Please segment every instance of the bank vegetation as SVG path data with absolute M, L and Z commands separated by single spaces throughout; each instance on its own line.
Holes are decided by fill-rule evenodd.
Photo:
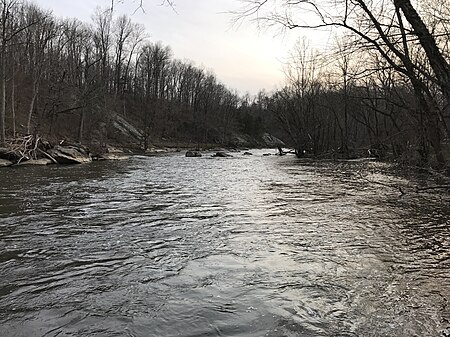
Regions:
M 0 148 L 25 143 L 38 149 L 37 140 L 55 142 L 65 139 L 85 144 L 99 152 L 104 151 L 108 144 L 123 144 L 144 151 L 154 144 L 190 145 L 215 144 L 234 146 L 258 146 L 258 140 L 266 132 L 281 138 L 296 150 L 297 156 L 340 158 L 372 156 L 445 169 L 449 160 L 450 86 L 449 60 L 450 5 L 448 1 L 420 0 L 413 2 L 406 0 L 373 1 L 353 0 L 323 1 L 310 0 L 292 1 L 242 0 L 242 11 L 234 13 L 236 20 L 253 20 L 263 27 L 299 30 L 304 35 L 315 29 L 332 30 L 334 37 L 327 49 L 319 51 L 310 46 L 307 38 L 299 39 L 285 65 L 286 85 L 273 92 L 262 91 L 254 97 L 240 95 L 220 82 L 212 72 L 189 61 L 177 59 L 168 45 L 150 39 L 143 26 L 133 22 L 127 15 L 116 15 L 113 8 L 97 9 L 89 23 L 73 19 L 60 19 L 32 3 L 15 0 L 0 0 Z
M 91 150 L 102 151 L 109 143 L 120 144 L 144 151 L 156 143 L 197 145 L 202 144 L 232 144 L 238 134 L 247 135 L 250 141 L 253 134 L 261 134 L 256 117 L 249 114 L 247 100 L 219 81 L 213 72 L 190 61 L 176 59 L 170 47 L 160 42 L 151 40 L 143 25 L 135 23 L 126 15 L 116 15 L 113 8 L 96 9 L 89 24 L 76 19 L 61 19 L 32 3 L 16 0 L 0 0 L 0 147 L 6 149 L 22 144 L 34 147 L 39 140 L 45 140 L 55 143 L 64 139 L 88 145 Z
M 271 111 L 282 126 L 287 136 L 295 146 L 300 156 L 308 152 L 312 154 L 351 157 L 365 151 L 372 155 L 382 157 L 389 156 L 399 160 L 412 161 L 424 165 L 432 164 L 444 169 L 449 159 L 450 85 L 449 51 L 450 13 L 450 1 L 419 0 L 415 1 L 403 0 L 378 1 L 356 0 L 321 1 L 312 0 L 290 1 L 278 1 L 242 0 L 243 6 L 242 11 L 235 13 L 236 20 L 250 20 L 265 28 L 297 30 L 306 34 L 315 30 L 325 30 L 333 32 L 334 40 L 327 52 L 319 51 L 309 47 L 307 40 L 300 40 L 286 68 L 287 82 L 285 87 L 271 95 L 267 95 L 261 102 L 267 110 Z

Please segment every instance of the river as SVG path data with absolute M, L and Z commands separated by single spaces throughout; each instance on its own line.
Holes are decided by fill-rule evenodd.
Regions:
M 367 179 L 388 184 L 409 182 L 394 174 L 386 164 L 374 162 L 321 162 L 301 161 L 292 157 L 262 156 L 264 151 L 256 150 L 253 157 L 237 154 L 232 158 L 186 158 L 181 154 L 153 157 L 136 156 L 127 161 L 101 162 L 78 166 L 23 167 L 0 170 L 0 336 L 187 336 L 279 336 L 438 337 L 450 335 L 450 197 L 433 192 L 401 195 L 396 189 L 370 183 Z M 418 178 L 412 184 L 424 183 Z

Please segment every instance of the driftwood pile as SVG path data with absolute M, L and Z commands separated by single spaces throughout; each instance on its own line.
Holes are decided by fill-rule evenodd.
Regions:
M 37 165 L 60 164 L 79 164 L 92 161 L 92 157 L 87 149 L 81 145 L 62 141 L 58 144 L 54 146 L 40 137 L 32 135 L 28 135 L 23 137 L 18 137 L 7 140 L 5 147 L 0 147 L 0 167 L 4 166 L 21 165 Z

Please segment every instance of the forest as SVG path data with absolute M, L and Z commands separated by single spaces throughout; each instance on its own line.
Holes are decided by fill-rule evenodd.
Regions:
M 394 159 L 403 162 L 445 168 L 449 157 L 450 77 L 448 64 L 450 15 L 447 1 L 421 0 L 412 5 L 410 1 L 398 0 L 390 2 L 354 0 L 342 0 L 335 2 L 241 0 L 243 10 L 233 14 L 236 21 L 253 21 L 266 28 L 297 30 L 301 33 L 313 29 L 334 29 L 333 41 L 325 51 L 310 47 L 307 37 L 299 39 L 284 67 L 286 81 L 283 87 L 273 92 L 262 90 L 254 97 L 243 95 L 221 83 L 214 73 L 191 62 L 177 59 L 169 46 L 151 40 L 144 27 L 134 22 L 127 15 L 116 15 L 113 8 L 97 9 L 89 23 L 73 19 L 60 19 L 32 3 L 15 0 L 1 0 L 0 77 L 0 143 L 3 148 L 29 140 L 28 135 L 53 142 L 66 139 L 82 143 L 99 152 L 109 143 L 127 144 L 143 151 L 153 144 L 170 144 L 239 146 L 239 139 L 246 140 L 245 146 L 256 146 L 261 135 L 266 132 L 276 136 L 295 149 L 298 157 L 351 158 L 365 156 Z M 136 132 L 117 132 L 131 124 Z M 301 18 L 304 13 L 310 13 L 308 22 Z
M 264 27 L 304 31 L 319 29 L 333 29 L 335 33 L 333 42 L 328 52 L 318 51 L 308 47 L 308 41 L 299 41 L 286 68 L 286 86 L 259 102 L 275 116 L 291 141 L 296 146 L 298 155 L 307 154 L 352 157 L 366 151 L 378 157 L 389 157 L 400 161 L 423 165 L 431 164 L 441 168 L 445 167 L 449 157 L 449 136 L 450 70 L 448 62 L 449 56 L 450 7 L 448 1 L 420 0 L 413 3 L 409 0 L 379 1 L 266 1 L 243 0 L 246 6 L 237 14 L 237 20 L 249 19 Z
M 85 144 L 99 150 L 109 142 L 119 142 L 145 151 L 151 143 L 228 144 L 234 132 L 255 133 L 255 124 L 245 111 L 246 104 L 238 94 L 221 83 L 212 71 L 197 66 L 192 62 L 175 59 L 170 46 L 151 41 L 143 26 L 135 23 L 126 15 L 116 16 L 111 8 L 97 9 L 90 24 L 74 19 L 59 19 L 32 3 L 25 3 L 14 0 L 1 1 L 2 13 L 0 110 L 0 141 L 3 146 L 27 135 L 39 136 L 52 141 L 67 139 Z M 120 133 L 124 126 L 128 132 Z

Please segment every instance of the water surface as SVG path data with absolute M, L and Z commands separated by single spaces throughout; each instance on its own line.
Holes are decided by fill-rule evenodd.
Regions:
M 450 329 L 450 271 L 450 198 L 434 193 L 403 196 L 395 189 L 369 183 L 364 177 L 388 184 L 423 183 L 396 177 L 384 164 L 369 162 L 314 163 L 289 157 L 263 157 L 260 150 L 249 158 L 237 153 L 233 158 L 186 158 L 181 154 L 159 157 L 137 157 L 121 162 L 99 162 L 80 166 L 3 169 L 0 173 L 0 336 L 362 336 L 441 337 Z

